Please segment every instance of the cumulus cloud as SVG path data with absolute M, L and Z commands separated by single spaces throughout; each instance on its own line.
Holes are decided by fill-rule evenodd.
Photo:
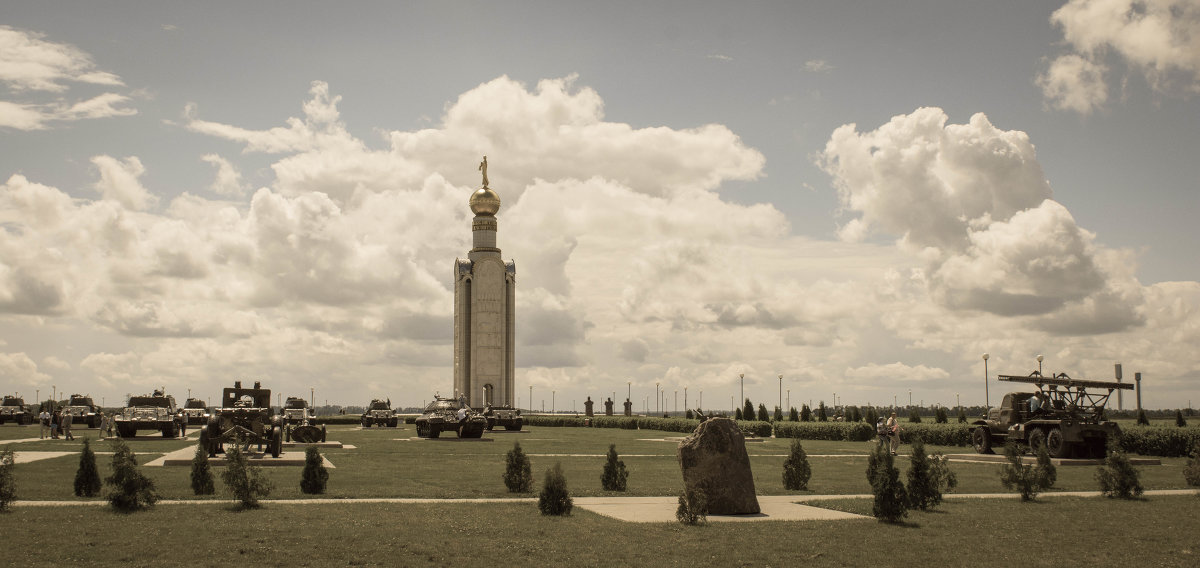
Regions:
M 201 160 L 212 165 L 217 168 L 216 176 L 209 189 L 218 195 L 235 197 L 245 195 L 246 188 L 239 173 L 232 163 L 216 154 L 201 155 Z
M 114 201 L 131 210 L 143 210 L 153 205 L 158 200 L 140 183 L 139 178 L 145 173 L 145 169 L 140 160 L 135 155 L 122 160 L 102 155 L 93 157 L 91 161 L 98 171 L 100 178 L 95 185 L 95 189 L 107 200 Z
M 1051 21 L 1061 29 L 1070 52 L 1052 60 L 1047 70 L 1037 78 L 1049 105 L 1057 108 L 1087 114 L 1103 106 L 1107 99 L 1106 76 L 1113 65 L 1121 65 L 1131 74 L 1140 74 L 1151 88 L 1160 93 L 1187 95 L 1200 92 L 1200 6 L 1192 0 L 1071 0 L 1052 14 Z
M 26 353 L 20 352 L 18 353 L 0 353 L 0 375 L 11 381 L 16 385 L 25 385 L 27 390 L 33 388 L 33 385 L 39 384 L 50 379 L 49 375 L 39 371 L 38 366 Z M 21 393 L 26 397 L 32 399 L 32 394 Z
M 0 100 L 0 127 L 29 131 L 48 128 L 51 123 L 129 115 L 136 114 L 136 110 L 128 107 L 130 96 L 110 92 L 72 102 L 60 97 L 75 84 L 80 83 L 110 87 L 125 86 L 116 74 L 97 69 L 90 55 L 71 45 L 46 41 L 44 34 L 0 25 L 0 84 L 4 84 L 11 93 L 27 95 L 38 92 L 52 93 L 60 98 L 22 101 Z
M 846 369 L 845 375 L 852 380 L 872 384 L 911 383 L 946 379 L 950 377 L 949 373 L 943 369 L 921 365 L 912 366 L 897 362 L 886 364 L 871 364 L 859 367 Z
M 805 61 L 804 65 L 806 70 L 810 72 L 819 73 L 829 72 L 835 68 L 833 65 L 822 59 L 815 59 L 811 60 Z
M 1076 329 L 1089 326 L 1085 314 L 1093 314 L 1092 333 L 1100 333 L 1139 324 L 1136 294 L 1120 293 L 1115 289 L 1134 287 L 1132 274 L 1121 270 L 1115 256 L 1103 263 L 1093 234 L 1077 226 L 1067 209 L 1055 201 L 1026 133 L 999 130 L 981 112 L 962 125 L 946 124 L 948 118 L 940 108 L 925 108 L 896 117 L 876 130 L 860 134 L 853 124 L 836 129 L 820 158 L 822 167 L 833 177 L 844 209 L 857 214 L 841 230 L 843 240 L 862 239 L 874 231 L 898 235 L 901 246 L 927 263 L 922 276 L 934 298 L 950 308 L 979 310 L 1000 315 L 1066 315 L 1058 311 L 1068 309 Z

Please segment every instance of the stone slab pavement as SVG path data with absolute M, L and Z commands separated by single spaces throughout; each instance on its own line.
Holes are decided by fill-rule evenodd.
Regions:
M 671 523 L 676 522 L 675 512 L 678 505 L 678 497 L 578 497 L 573 499 L 575 506 L 612 518 L 627 522 L 651 523 L 664 522 Z M 761 512 L 757 514 L 739 515 L 708 515 L 707 519 L 711 522 L 742 522 L 776 520 L 792 521 L 861 519 L 870 517 L 796 503 L 796 496 L 757 496 Z
M 305 452 L 281 452 L 280 458 L 271 458 L 266 453 L 248 452 L 248 461 L 251 465 L 264 466 L 303 466 L 305 462 Z M 196 450 L 195 446 L 189 446 L 166 454 L 143 465 L 147 467 L 178 466 L 189 466 Z M 224 457 L 219 455 L 209 459 L 210 466 L 216 467 L 226 466 Z M 323 453 L 322 457 L 323 465 L 328 468 L 336 468 Z

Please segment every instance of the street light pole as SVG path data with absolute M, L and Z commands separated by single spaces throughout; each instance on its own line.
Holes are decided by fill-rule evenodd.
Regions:
M 1036 358 L 1039 364 L 1039 375 L 1041 375 L 1043 371 L 1042 365 L 1043 359 L 1043 357 L 1040 353 Z
M 315 388 L 311 387 L 310 388 L 310 393 L 311 405 L 315 407 Z
M 990 397 L 988 391 L 988 372 L 987 370 L 989 355 L 988 353 L 984 353 L 982 356 L 983 361 L 985 365 L 984 381 L 985 383 L 985 414 L 990 407 Z
M 783 377 L 781 373 L 778 377 L 779 377 L 779 403 L 780 413 L 783 409 L 782 381 Z
M 660 383 L 656 381 L 656 414 L 660 413 L 661 410 L 660 405 L 661 400 L 660 391 Z
M 534 412 L 533 402 L 532 389 L 532 385 L 533 384 L 529 385 L 529 390 L 530 412 Z
M 744 373 L 739 374 L 740 386 L 740 393 L 741 397 L 739 400 L 739 405 L 745 401 L 744 392 Z
M 627 399 L 631 401 L 631 381 L 627 381 Z
M 688 387 L 684 386 L 685 402 L 685 412 L 688 407 L 688 398 L 687 393 Z
M 552 401 L 551 414 L 555 414 L 555 403 L 556 391 L 552 389 Z

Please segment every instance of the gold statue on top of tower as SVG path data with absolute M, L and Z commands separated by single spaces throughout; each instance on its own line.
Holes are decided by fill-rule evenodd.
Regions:
M 488 188 L 489 184 L 487 172 L 487 158 L 485 155 L 478 169 L 482 172 L 482 188 Z

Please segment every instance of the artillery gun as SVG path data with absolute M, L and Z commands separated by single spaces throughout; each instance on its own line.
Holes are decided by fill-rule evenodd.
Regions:
M 26 405 L 22 397 L 5 395 L 0 406 L 0 426 L 6 422 L 11 421 L 19 425 L 27 425 L 33 423 L 34 416 L 32 407 Z
M 285 429 L 285 441 L 295 441 L 301 443 L 313 443 L 326 441 L 326 431 L 325 426 L 317 427 L 314 422 L 315 415 L 305 399 L 296 397 L 288 397 L 282 411 L 282 417 Z
M 390 406 L 390 398 L 386 400 L 373 399 L 361 417 L 361 423 L 363 428 L 369 428 L 373 425 L 392 427 L 397 427 L 398 423 L 398 418 Z
M 74 394 L 70 396 L 68 403 L 61 411 L 71 417 L 72 424 L 86 424 L 88 428 L 97 428 L 100 422 L 99 413 L 99 407 L 95 405 L 92 398 L 88 395 Z
M 222 451 L 224 442 L 235 442 L 239 440 L 248 447 L 252 444 L 257 444 L 261 450 L 265 444 L 272 457 L 278 458 L 282 450 L 283 436 L 283 426 L 281 417 L 274 414 L 270 404 L 271 390 L 261 388 L 261 382 L 255 381 L 253 388 L 243 388 L 241 381 L 235 381 L 234 387 L 223 389 L 221 407 L 215 410 L 207 425 L 201 429 L 200 442 L 201 446 L 207 448 L 210 456 Z
M 498 406 L 488 405 L 483 409 L 482 413 L 487 420 L 486 430 L 491 431 L 498 426 L 502 427 L 508 431 L 520 431 L 524 423 L 519 410 L 507 405 Z
M 136 436 L 138 430 L 159 430 L 164 438 L 175 438 L 178 433 L 177 412 L 175 400 L 172 396 L 165 394 L 165 389 L 156 389 L 151 395 L 139 396 L 131 396 L 128 400 L 126 407 L 120 412 L 114 415 L 113 420 L 114 427 L 118 435 L 123 438 L 130 438 Z
M 1027 376 L 997 375 L 1000 381 L 1036 384 L 1037 392 L 1012 392 L 1005 395 L 1001 404 L 988 410 L 985 417 L 972 423 L 972 443 L 978 454 L 992 453 L 991 446 L 1012 441 L 1026 446 L 1034 453 L 1044 444 L 1051 457 L 1070 457 L 1074 455 L 1096 458 L 1104 457 L 1107 441 L 1119 434 L 1121 428 L 1114 422 L 1104 420 L 1104 408 L 1112 392 L 1119 389 L 1132 390 L 1133 384 L 1122 382 L 1073 379 L 1063 372 L 1047 377 L 1036 371 Z
M 435 395 L 434 399 L 414 421 L 418 436 L 428 438 L 438 438 L 443 431 L 455 431 L 459 438 L 481 438 L 483 432 L 487 426 L 487 418 L 470 407 L 464 399 L 445 398 Z
M 195 398 L 188 398 L 184 406 L 181 410 L 181 414 L 187 425 L 205 425 L 209 420 L 211 415 L 204 400 Z

